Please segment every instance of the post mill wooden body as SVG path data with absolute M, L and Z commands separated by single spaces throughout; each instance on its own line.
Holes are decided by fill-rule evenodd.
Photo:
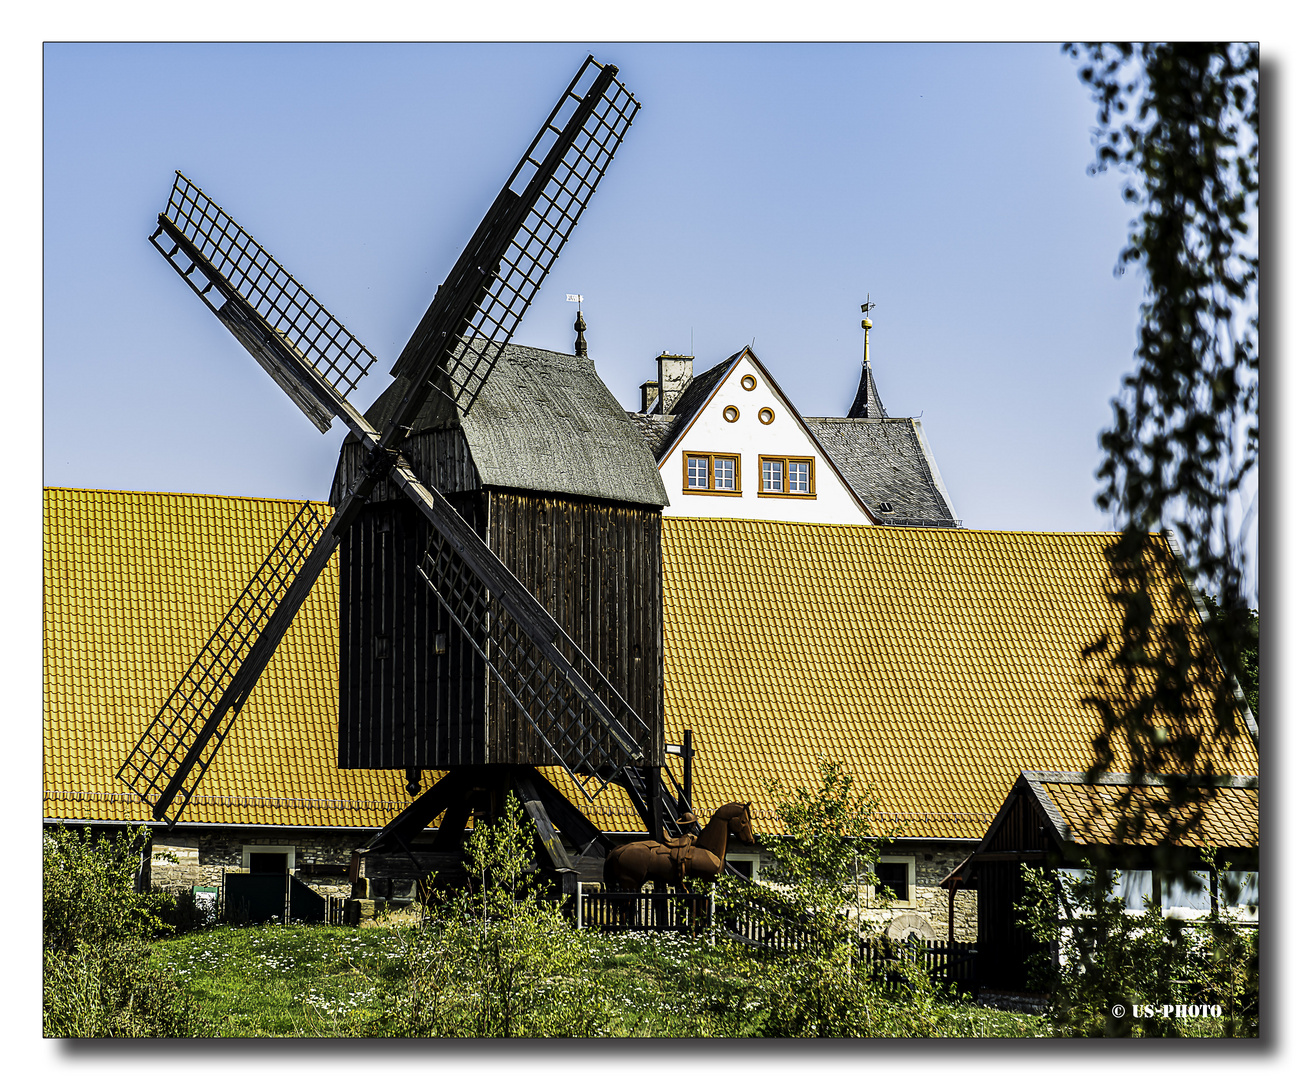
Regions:
M 551 612 L 576 646 L 646 724 L 639 765 L 592 776 L 625 786 L 649 829 L 657 835 L 686 808 L 681 791 L 647 800 L 648 770 L 657 785 L 664 760 L 661 547 L 661 509 L 667 501 L 653 457 L 587 358 L 513 346 L 505 349 L 481 391 L 476 409 L 463 417 L 433 399 L 412 426 L 401 450 L 419 476 L 448 499 L 516 578 Z M 340 546 L 340 767 L 454 771 L 447 787 L 364 852 L 370 877 L 411 877 L 413 861 L 424 869 L 448 867 L 453 861 L 442 857 L 472 810 L 490 813 L 507 789 L 514 789 L 546 835 L 550 818 L 568 817 L 567 838 L 587 856 L 576 861 L 552 851 L 553 862 L 596 881 L 608 843 L 556 805 L 558 794 L 534 769 L 557 764 L 556 746 L 566 741 L 562 722 L 534 725 L 520 706 L 521 679 L 500 679 L 486 669 L 496 656 L 479 635 L 462 633 L 439 588 L 425 588 L 423 574 L 438 577 L 427 559 L 431 527 L 391 485 L 380 483 Z M 432 853 L 420 850 L 411 827 L 439 803 L 446 803 L 447 836 Z M 343 446 L 332 492 L 333 502 L 351 487 L 366 458 L 362 444 L 350 438 Z M 367 415 L 379 425 L 401 390 L 398 386 L 380 397 Z
M 439 839 L 454 847 L 468 813 L 514 788 L 537 824 L 541 851 L 556 865 L 571 868 L 555 827 L 588 854 L 601 854 L 610 844 L 539 772 L 538 765 L 561 766 L 587 798 L 614 779 L 628 790 L 653 835 L 684 803 L 662 788 L 663 742 L 660 681 L 659 511 L 666 501 L 650 455 L 587 362 L 510 347 L 511 336 L 604 174 L 639 106 L 608 67 L 587 58 L 477 228 L 391 370 L 394 381 L 364 416 L 347 398 L 377 359 L 211 199 L 180 173 L 151 241 L 181 277 L 323 433 L 339 418 L 351 433 L 341 453 L 328 523 L 306 504 L 142 735 L 117 776 L 151 805 L 155 819 L 173 824 L 188 801 L 290 623 L 334 552 L 342 546 L 341 767 L 451 770 L 373 838 L 368 854 L 401 853 L 420 870 L 412 845 L 427 824 L 444 812 Z
M 512 573 L 552 614 L 577 646 L 648 727 L 640 749 L 648 764 L 658 764 L 663 745 L 660 511 L 667 500 L 653 458 L 586 358 L 508 346 L 481 390 L 480 405 L 465 419 L 433 402 L 418 418 L 400 449 L 422 481 L 443 493 Z M 513 688 L 486 673 L 481 641 L 465 635 L 421 577 L 431 527 L 400 493 L 381 482 L 340 547 L 340 768 L 448 769 L 471 765 L 553 765 L 551 730 L 536 730 L 511 698 Z M 331 497 L 336 501 L 353 485 L 366 457 L 359 441 L 350 438 L 342 449 Z M 397 394 L 385 393 L 367 415 L 381 423 Z M 567 412 L 563 426 L 553 419 L 562 408 Z

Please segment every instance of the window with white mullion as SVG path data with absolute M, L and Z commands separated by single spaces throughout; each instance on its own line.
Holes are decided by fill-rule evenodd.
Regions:
M 717 490 L 736 490 L 736 463 L 734 459 L 727 457 L 717 457 L 714 462 L 714 485 Z
M 788 489 L 790 493 L 808 494 L 810 490 L 809 477 L 809 463 L 804 461 L 790 461 L 788 465 L 789 485 Z
M 685 492 L 697 494 L 717 494 L 733 496 L 740 496 L 740 458 L 735 454 L 725 454 L 685 452 L 683 456 L 683 487 Z
M 779 492 L 784 491 L 783 476 L 783 462 L 779 460 L 764 460 L 763 465 L 763 487 L 764 491 Z
M 693 489 L 708 489 L 710 485 L 709 480 L 709 458 L 705 456 L 687 456 L 687 487 Z

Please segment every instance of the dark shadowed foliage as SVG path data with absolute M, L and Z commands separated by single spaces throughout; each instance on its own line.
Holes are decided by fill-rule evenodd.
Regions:
M 1122 176 L 1124 198 L 1138 209 L 1119 259 L 1117 274 L 1133 266 L 1146 277 L 1134 368 L 1113 403 L 1113 425 L 1101 434 L 1100 506 L 1112 512 L 1121 534 L 1111 551 L 1121 629 L 1098 640 L 1090 651 L 1109 656 L 1114 672 L 1087 701 L 1098 709 L 1103 724 L 1093 771 L 1198 775 L 1205 770 L 1209 748 L 1257 737 L 1235 678 L 1250 638 L 1255 651 L 1256 617 L 1248 605 L 1245 555 L 1255 548 L 1255 498 L 1244 511 L 1240 500 L 1252 487 L 1258 455 L 1257 193 L 1258 189 L 1258 47 L 1248 44 L 1064 45 L 1099 107 L 1092 174 L 1116 169 Z M 1151 533 L 1162 528 L 1177 542 L 1188 580 L 1169 574 Z M 1218 615 L 1197 634 L 1193 588 L 1219 595 Z M 1199 788 L 1172 786 L 1174 801 L 1196 799 Z

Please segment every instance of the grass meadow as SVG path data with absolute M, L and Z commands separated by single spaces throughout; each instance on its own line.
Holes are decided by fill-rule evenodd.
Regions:
M 412 926 L 398 922 L 356 928 L 312 926 L 219 927 L 153 942 L 150 963 L 170 976 L 193 998 L 213 1034 L 224 1037 L 341 1037 L 381 1034 L 407 990 Z M 733 951 L 674 934 L 588 932 L 581 936 L 601 1004 L 598 1032 L 605 1037 L 751 1037 L 759 1004 L 750 990 L 750 976 Z M 1038 1037 L 1049 1033 L 1039 1017 L 978 1007 L 943 998 L 934 1005 L 937 1035 L 955 1037 Z

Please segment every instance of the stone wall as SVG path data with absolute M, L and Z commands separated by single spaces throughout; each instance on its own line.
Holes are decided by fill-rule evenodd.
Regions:
M 354 849 L 369 836 L 369 832 L 334 832 L 286 830 L 196 829 L 179 826 L 169 830 L 159 830 L 154 834 L 150 874 L 152 886 L 173 890 L 188 889 L 196 886 L 221 887 L 224 872 L 241 872 L 245 846 L 293 848 L 294 875 L 323 896 L 349 897 L 351 890 L 346 871 Z M 316 867 L 331 868 L 333 873 L 318 873 Z
M 910 930 L 925 938 L 947 940 L 949 932 L 949 891 L 939 885 L 975 848 L 975 842 L 939 841 L 935 842 L 901 842 L 884 845 L 880 853 L 884 857 L 912 857 L 914 870 L 914 897 L 907 901 L 895 901 L 884 907 L 866 886 L 860 891 L 860 908 L 863 919 L 899 936 L 906 936 Z M 975 942 L 977 938 L 977 895 L 975 890 L 961 890 L 955 895 L 954 916 L 954 937 L 957 942 Z M 729 844 L 728 855 L 730 860 L 752 860 L 759 875 L 773 862 L 769 853 L 759 845 L 744 845 L 734 842 Z

